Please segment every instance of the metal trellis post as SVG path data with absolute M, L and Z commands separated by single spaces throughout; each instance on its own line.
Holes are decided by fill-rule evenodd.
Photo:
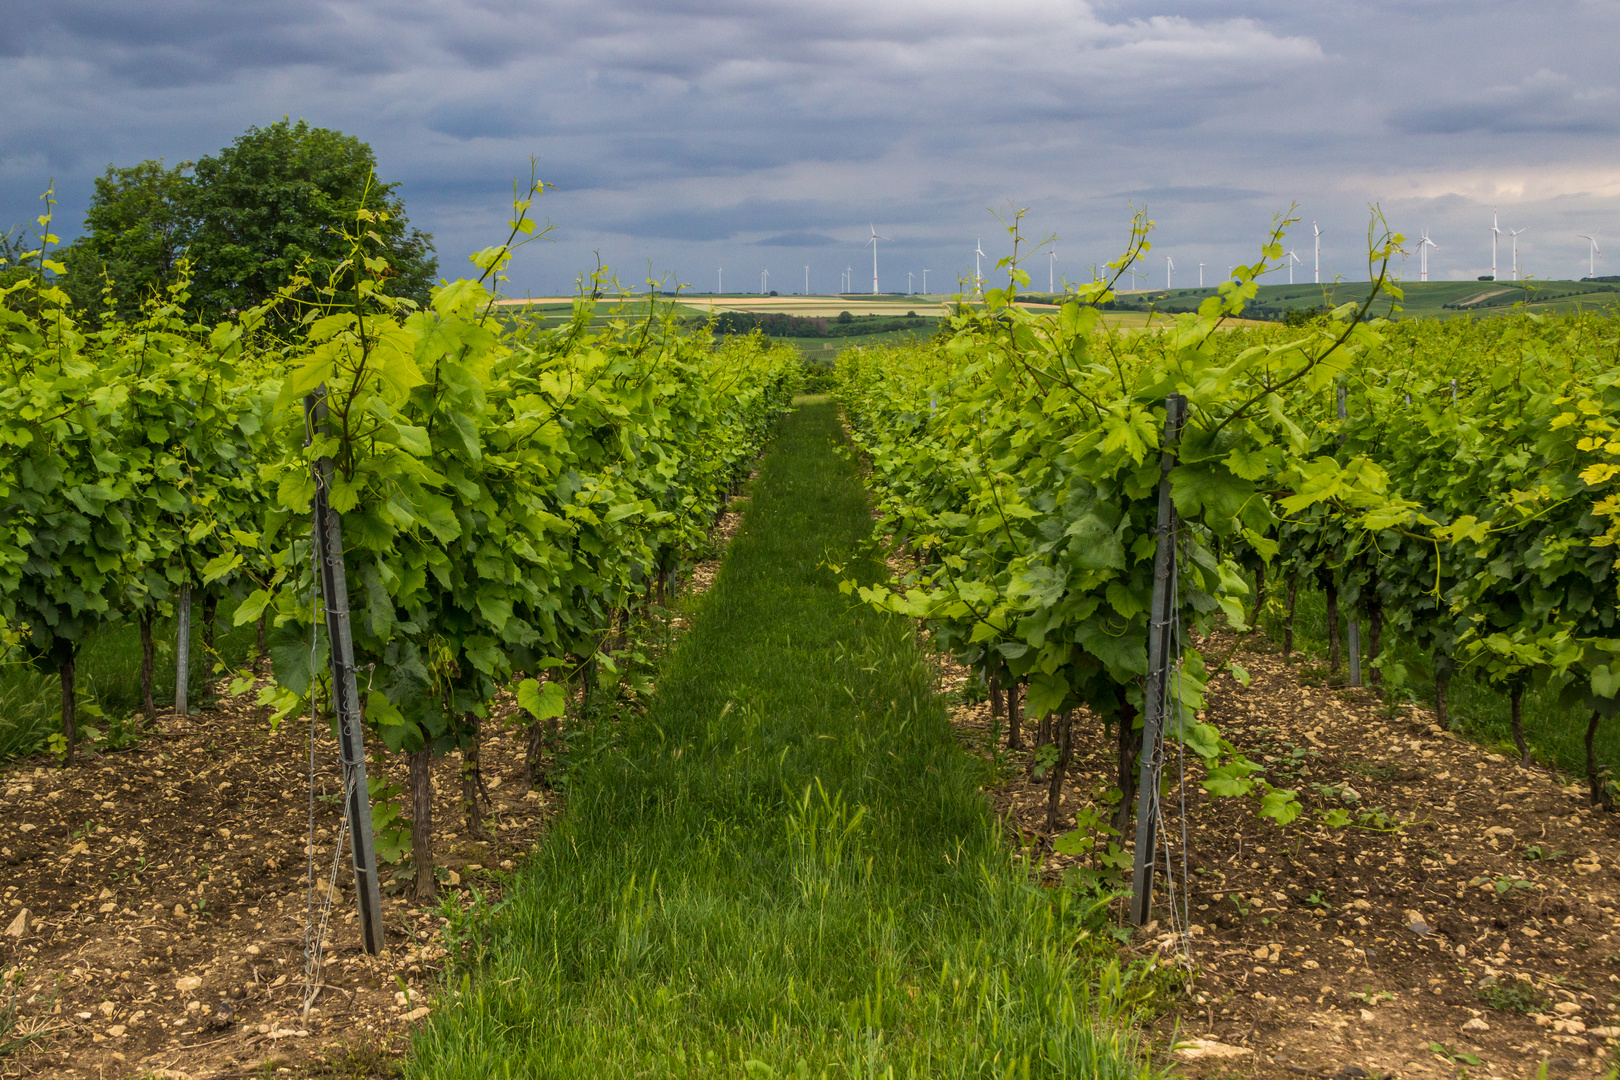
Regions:
M 1347 649 L 1349 669 L 1349 685 L 1356 687 L 1362 686 L 1359 604 L 1349 612 Z M 1341 384 L 1338 389 L 1338 415 L 1342 422 L 1347 419 L 1347 388 Z M 1341 447 L 1346 440 L 1346 435 L 1341 433 L 1339 440 Z
M 191 621 L 191 588 L 189 582 L 179 587 L 176 604 L 176 680 L 174 709 L 177 716 L 185 717 L 189 709 L 188 699 Z
M 346 812 L 355 878 L 362 946 L 368 954 L 381 954 L 385 943 L 366 772 L 362 726 L 357 688 L 339 514 L 330 511 L 328 495 L 332 479 L 332 461 L 324 455 L 314 463 L 313 533 L 320 574 L 329 652 L 332 702 L 338 721 Z M 310 431 L 323 436 L 328 431 L 324 386 L 303 399 Z
M 1162 767 L 1162 733 L 1170 670 L 1174 663 L 1171 638 L 1176 599 L 1174 586 L 1177 518 L 1171 491 L 1170 474 L 1177 462 L 1177 445 L 1186 414 L 1186 397 L 1173 393 L 1166 398 L 1166 416 L 1161 455 L 1161 477 L 1153 590 L 1149 615 L 1148 668 L 1145 691 L 1133 879 L 1132 922 L 1139 926 L 1147 922 L 1151 911 L 1158 821 L 1160 772 Z

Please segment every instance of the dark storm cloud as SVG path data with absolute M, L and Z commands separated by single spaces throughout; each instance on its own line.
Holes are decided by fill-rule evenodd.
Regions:
M 535 154 L 553 188 L 539 210 L 561 224 L 556 245 L 528 248 L 513 271 L 561 287 L 595 252 L 630 265 L 767 261 L 797 247 L 860 258 L 868 221 L 907 234 L 878 253 L 882 265 L 953 275 L 968 265 L 976 236 L 1000 236 L 985 208 L 1028 205 L 1037 230 L 1057 233 L 1076 266 L 1115 254 L 1126 199 L 1151 204 L 1157 250 L 1212 265 L 1246 256 L 1273 213 L 1295 202 L 1345 246 L 1364 233 L 1368 201 L 1396 215 L 1423 214 L 1432 230 L 1475 229 L 1481 205 L 1518 203 L 1546 237 L 1575 217 L 1614 218 L 1620 199 L 1606 170 L 1618 117 L 1611 43 L 1620 39 L 1620 5 L 1611 0 L 1550 0 L 1540 5 L 1363 0 L 1311 6 L 1272 0 L 1031 0 L 996 14 L 977 0 L 869 0 L 509 2 L 505 0 L 148 0 L 66 0 L 0 20 L 0 225 L 30 217 L 47 178 L 60 178 L 63 232 L 71 236 L 94 176 L 110 162 L 194 159 L 285 113 L 371 141 L 384 179 L 399 179 L 414 222 L 436 234 L 447 272 L 502 230 L 509 179 Z M 1468 245 L 1449 244 L 1435 258 L 1464 260 Z

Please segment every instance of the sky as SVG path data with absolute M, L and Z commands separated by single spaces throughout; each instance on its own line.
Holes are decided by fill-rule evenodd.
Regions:
M 1410 240 L 1401 275 L 1417 278 L 1416 238 L 1428 230 L 1432 279 L 1471 279 L 1491 272 L 1492 209 L 1501 216 L 1498 277 L 1511 277 L 1510 229 L 1517 230 L 1519 271 L 1545 279 L 1587 274 L 1590 232 L 1606 247 L 1596 273 L 1620 273 L 1620 0 L 1356 0 L 927 2 L 852 0 L 561 3 L 482 0 L 143 0 L 0 1 L 0 229 L 34 218 L 47 183 L 57 186 L 57 233 L 76 236 L 95 179 L 109 164 L 193 160 L 285 115 L 361 137 L 375 148 L 380 178 L 398 183 L 412 223 L 434 234 L 443 276 L 466 275 L 469 253 L 504 240 L 514 179 L 527 179 L 531 156 L 550 187 L 535 210 L 554 230 L 516 255 L 506 290 L 515 296 L 563 294 L 600 261 L 627 284 L 714 290 L 722 267 L 725 289 L 797 291 L 836 292 L 846 267 L 858 292 L 872 289 L 871 230 L 876 227 L 880 290 L 947 292 L 973 273 L 975 245 L 982 243 L 984 276 L 1012 245 L 996 214 L 1024 208 L 1027 237 L 1057 239 L 1025 264 L 1037 289 L 1119 255 L 1134 205 L 1156 222 L 1141 285 L 1164 286 L 1169 255 L 1177 287 L 1216 282 L 1231 264 L 1253 262 L 1274 218 L 1295 206 L 1296 282 L 1313 277 L 1312 221 L 1321 227 L 1321 277 L 1365 280 L 1370 206 Z

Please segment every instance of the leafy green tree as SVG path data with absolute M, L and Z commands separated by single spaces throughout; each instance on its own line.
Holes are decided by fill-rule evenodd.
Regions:
M 84 234 L 63 252 L 62 259 L 67 268 L 65 288 L 83 315 L 95 312 L 103 306 L 98 299 L 106 279 L 119 318 L 137 318 L 143 302 L 162 295 L 176 280 L 179 264 L 197 227 L 194 186 L 188 173 L 191 162 L 167 166 L 160 160 L 147 160 L 130 167 L 109 166 L 105 174 L 97 179 L 85 220 Z
M 302 267 L 313 282 L 326 282 L 352 249 L 343 232 L 361 208 L 377 215 L 370 226 L 380 239 L 390 270 L 387 291 L 425 303 L 438 268 L 430 236 L 409 226 L 396 184 L 379 182 L 375 176 L 375 157 L 369 145 L 354 136 L 285 119 L 263 128 L 251 128 L 218 154 L 201 158 L 194 166 L 192 206 L 197 220 L 186 253 L 195 270 L 194 305 L 205 318 L 231 309 L 244 310 L 269 300 Z

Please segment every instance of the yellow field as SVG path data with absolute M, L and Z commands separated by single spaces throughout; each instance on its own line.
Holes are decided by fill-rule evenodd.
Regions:
M 706 315 L 712 312 L 779 313 L 810 317 L 835 317 L 845 311 L 853 315 L 905 316 L 910 313 L 926 317 L 947 315 L 950 297 L 918 294 L 896 298 L 881 296 L 874 299 L 845 296 L 786 296 L 770 297 L 724 296 L 720 297 L 692 296 L 682 297 L 677 303 L 690 314 Z M 1103 317 L 1107 326 L 1139 329 L 1148 325 L 1148 314 L 1133 312 L 1106 312 Z M 497 300 L 501 306 L 566 305 L 573 301 L 573 297 L 558 296 Z M 1056 310 L 1052 305 L 1032 303 L 1021 305 L 1032 310 Z M 604 301 L 608 304 L 620 299 L 633 302 L 641 298 L 633 295 Z

